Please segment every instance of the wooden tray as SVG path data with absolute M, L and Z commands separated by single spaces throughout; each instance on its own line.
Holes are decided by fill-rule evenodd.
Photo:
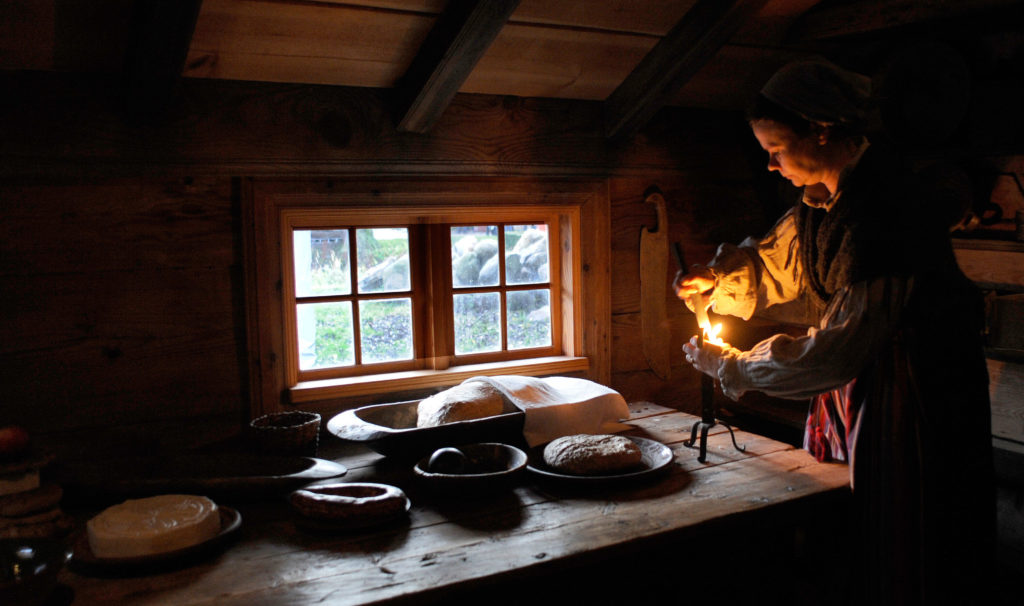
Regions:
M 433 427 L 416 427 L 418 400 L 394 403 L 373 405 L 345 411 L 331 418 L 327 425 L 328 432 L 341 439 L 361 443 L 382 454 L 414 460 L 441 447 L 483 442 L 501 442 L 514 445 L 522 445 L 525 413 L 509 405 L 505 413 L 487 418 L 455 422 Z
M 292 456 L 288 457 L 239 454 L 190 454 L 167 457 L 140 457 L 87 461 L 64 462 L 54 466 L 54 481 L 62 485 L 69 500 L 80 503 L 112 502 L 120 499 L 172 493 L 203 495 L 218 501 L 227 499 L 258 500 L 277 497 L 300 486 L 316 481 L 344 476 L 348 469 L 342 464 L 317 458 Z

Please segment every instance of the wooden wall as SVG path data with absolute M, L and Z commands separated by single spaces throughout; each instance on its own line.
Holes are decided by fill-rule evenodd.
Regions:
M 249 417 L 246 336 L 240 232 L 240 180 L 246 176 L 307 175 L 312 178 L 400 174 L 557 177 L 582 175 L 607 179 L 611 202 L 612 240 L 613 386 L 630 399 L 646 399 L 696 412 L 696 374 L 676 357 L 672 381 L 660 381 L 644 365 L 639 336 L 639 238 L 642 227 L 654 225 L 654 207 L 643 203 L 643 190 L 657 183 L 668 200 L 669 241 L 680 241 L 692 263 L 709 258 L 718 242 L 761 232 L 778 211 L 759 202 L 754 185 L 762 163 L 739 115 L 665 110 L 637 140 L 615 146 L 604 141 L 599 103 L 468 95 L 460 96 L 430 135 L 398 134 L 392 129 L 386 96 L 368 89 L 186 80 L 170 115 L 156 123 L 130 124 L 119 111 L 116 82 L 31 72 L 10 72 L 0 77 L 9 94 L 0 105 L 0 287 L 4 321 L 0 333 L 0 379 L 4 386 L 3 422 L 18 422 L 67 455 L 181 449 L 205 445 L 238 435 Z M 674 353 L 694 330 L 692 315 L 669 294 L 665 276 Z

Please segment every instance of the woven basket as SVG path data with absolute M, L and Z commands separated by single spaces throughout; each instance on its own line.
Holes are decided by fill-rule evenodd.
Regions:
M 256 418 L 250 422 L 250 431 L 255 449 L 262 454 L 279 455 L 316 456 L 317 452 L 321 416 L 316 413 L 300 411 L 273 413 Z

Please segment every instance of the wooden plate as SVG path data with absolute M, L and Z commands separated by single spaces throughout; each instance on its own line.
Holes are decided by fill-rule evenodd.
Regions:
M 80 572 L 102 576 L 111 575 L 128 575 L 152 573 L 199 563 L 219 552 L 227 542 L 241 528 L 241 514 L 231 507 L 218 506 L 221 524 L 221 530 L 217 535 L 200 544 L 172 551 L 144 556 L 121 558 L 105 558 L 96 556 L 91 550 L 86 532 L 80 533 L 74 542 L 73 553 L 69 566 Z
M 185 454 L 159 457 L 147 456 L 105 460 L 62 462 L 54 467 L 54 481 L 62 485 L 69 501 L 97 504 L 118 502 L 125 499 L 172 493 L 205 495 L 217 501 L 226 500 L 275 498 L 300 486 L 316 481 L 343 476 L 348 472 L 343 464 L 311 457 L 289 456 L 268 456 L 241 454 Z
M 591 474 L 587 475 L 571 474 L 552 469 L 543 462 L 543 445 L 530 449 L 527 470 L 539 477 L 547 480 L 580 485 L 601 485 L 616 484 L 648 479 L 665 470 L 672 461 L 674 457 L 672 450 L 665 445 L 652 439 L 629 436 L 624 436 L 631 440 L 640 447 L 642 454 L 641 466 L 637 469 L 624 472 L 605 474 Z

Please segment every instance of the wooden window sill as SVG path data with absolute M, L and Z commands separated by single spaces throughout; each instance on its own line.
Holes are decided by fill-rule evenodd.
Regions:
M 288 391 L 291 404 L 298 404 L 340 398 L 454 385 L 470 377 L 481 375 L 547 375 L 586 371 L 591 367 L 587 357 L 553 356 L 540 358 L 458 366 L 443 370 L 420 370 L 300 382 Z

